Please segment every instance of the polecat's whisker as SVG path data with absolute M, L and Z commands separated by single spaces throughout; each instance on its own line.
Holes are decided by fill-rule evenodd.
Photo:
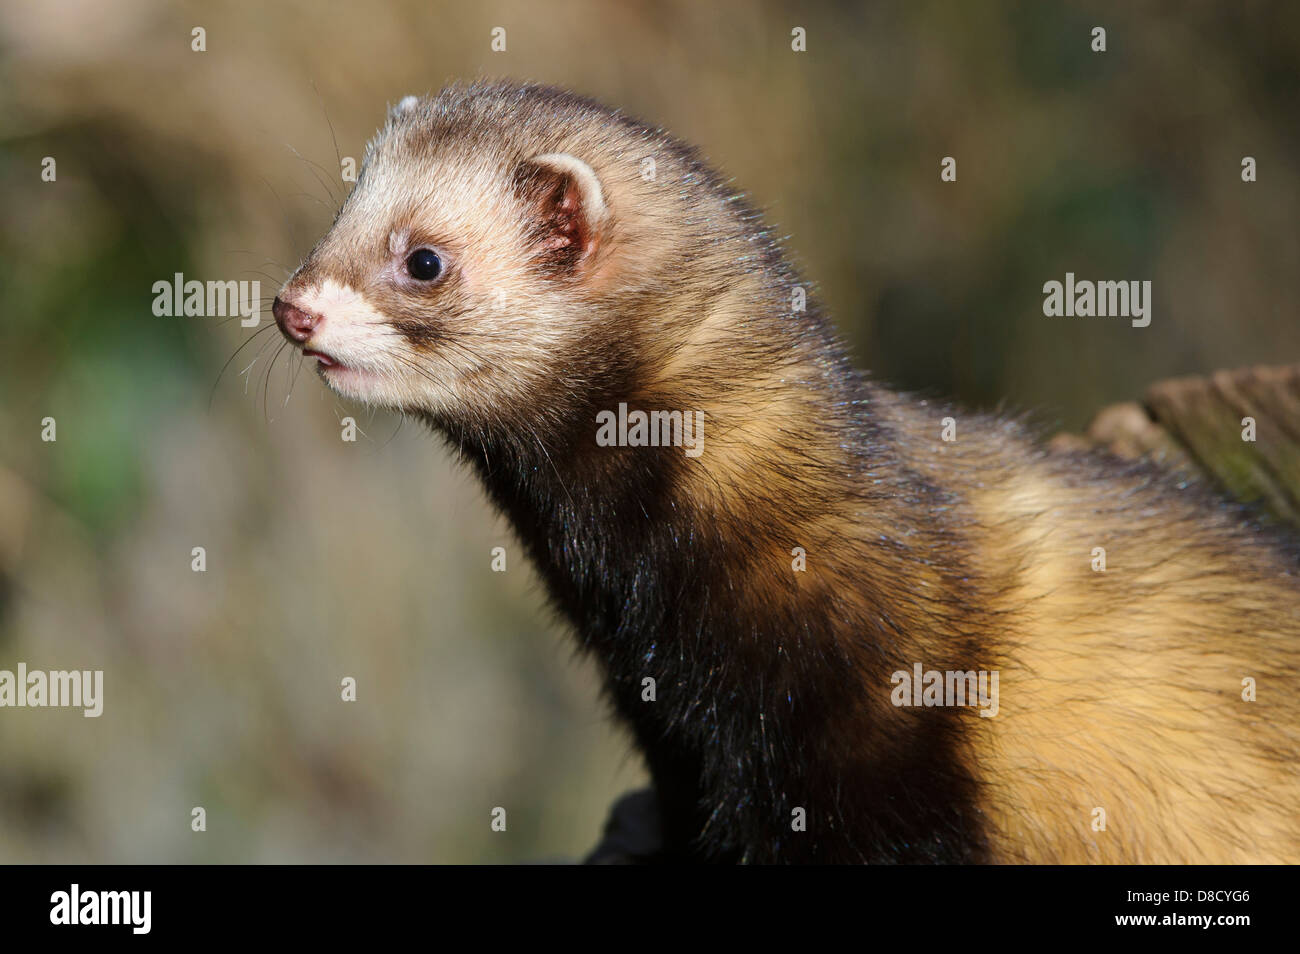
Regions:
M 309 166 L 309 170 L 317 180 L 325 189 L 331 201 L 337 206 L 339 199 L 329 182 L 329 175 L 320 165 L 302 155 L 298 150 L 291 145 L 286 143 L 287 147 L 301 160 Z
M 208 410 L 211 411 L 212 405 L 216 390 L 224 373 L 239 354 L 255 339 L 263 333 L 275 327 L 269 324 L 256 331 L 242 342 L 223 364 L 211 388 L 208 403 Z
M 291 369 L 288 386 L 282 407 L 287 407 L 295 386 L 299 374 L 303 365 L 307 359 L 300 355 L 301 360 L 297 362 L 289 361 Z
M 268 402 L 269 398 L 269 383 L 272 370 L 276 361 L 290 344 L 286 341 L 281 343 L 280 347 L 275 351 L 267 365 L 262 382 L 264 421 L 269 424 L 270 423 Z

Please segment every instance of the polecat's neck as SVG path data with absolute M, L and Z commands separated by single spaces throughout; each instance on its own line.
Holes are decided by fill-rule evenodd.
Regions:
M 702 828 L 713 811 L 731 815 L 711 849 L 721 855 L 735 848 L 761 861 L 756 844 L 771 844 L 775 857 L 804 849 L 821 858 L 976 858 L 979 854 L 971 782 L 953 756 L 957 732 L 947 714 L 904 726 L 890 702 L 890 672 L 918 661 L 940 668 L 964 668 L 970 651 L 953 619 L 971 609 L 959 594 L 961 569 L 943 566 L 945 493 L 906 470 L 892 449 L 896 434 L 871 415 L 875 392 L 861 384 L 827 338 L 804 329 L 776 342 L 710 355 L 683 365 L 684 376 L 616 395 L 630 410 L 704 412 L 703 453 L 690 458 L 682 447 L 600 446 L 597 413 L 619 410 L 596 401 L 575 416 L 569 431 L 491 442 L 462 441 L 460 448 L 480 473 L 492 499 L 511 520 L 556 602 L 603 668 L 614 705 L 631 724 L 661 788 L 679 788 L 681 804 L 705 807 L 678 812 L 681 830 Z M 877 843 L 835 843 L 826 827 L 848 811 L 865 813 L 857 831 L 878 831 Z M 791 805 L 818 815 L 822 841 L 784 842 Z M 933 811 L 895 819 L 892 805 L 933 797 Z M 937 636 L 946 659 L 919 656 L 921 640 Z M 853 806 L 840 804 L 834 790 L 857 789 Z M 966 833 L 944 844 L 934 843 L 935 831 Z

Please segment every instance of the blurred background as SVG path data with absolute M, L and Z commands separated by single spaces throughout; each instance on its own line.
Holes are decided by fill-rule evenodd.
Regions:
M 267 299 L 328 225 L 343 192 L 338 156 L 359 158 L 389 103 L 457 79 L 502 75 L 566 85 L 667 127 L 700 146 L 774 221 L 862 364 L 885 382 L 978 406 L 1028 410 L 1045 425 L 1077 430 L 1105 403 L 1134 398 L 1159 377 L 1300 358 L 1295 282 L 1300 262 L 1300 5 L 1293 3 L 647 3 L 182 3 L 66 0 L 0 5 L 0 669 L 104 669 L 104 715 L 86 720 L 79 710 L 0 709 L 0 862 L 467 862 L 577 858 L 594 843 L 612 798 L 644 779 L 641 764 L 602 707 L 592 666 L 575 657 L 506 527 L 436 441 L 415 425 L 340 403 L 267 331 L 238 352 L 256 330 L 215 319 L 154 317 L 152 284 L 178 272 L 201 281 L 260 280 Z M 1076 276 L 1153 281 L 1153 323 L 1141 331 L 1120 320 L 1044 318 L 1042 283 Z M 354 444 L 339 440 L 340 420 L 353 414 L 364 432 Z M 957 158 L 957 183 L 939 182 L 942 157 Z M 1241 157 L 1256 157 L 1259 182 L 1241 182 Z M 490 571 L 494 546 L 507 547 L 507 573 Z M 192 807 L 207 809 L 207 833 L 191 832 Z M 1092 27 L 1107 29 L 1107 52 L 1091 52 Z M 341 679 L 357 679 L 357 702 L 340 701 Z M 793 27 L 807 29 L 807 53 L 791 52 Z M 506 833 L 489 828 L 495 806 L 508 809 Z M 194 546 L 206 548 L 207 572 L 190 570 Z M 57 442 L 40 440 L 44 417 L 56 418 Z M 57 159 L 57 181 L 41 181 L 43 158 Z M 506 28 L 506 51 L 491 51 L 492 28 Z M 206 52 L 191 50 L 193 27 L 206 30 Z

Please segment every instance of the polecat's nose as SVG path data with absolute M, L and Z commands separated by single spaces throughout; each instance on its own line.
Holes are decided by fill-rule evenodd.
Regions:
M 285 301 L 277 296 L 273 303 L 272 311 L 279 327 L 286 336 L 299 343 L 306 342 L 319 322 L 318 316 L 310 314 Z

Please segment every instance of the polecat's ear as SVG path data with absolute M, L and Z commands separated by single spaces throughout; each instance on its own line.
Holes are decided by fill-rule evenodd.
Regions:
M 609 213 L 599 179 L 587 163 L 570 154 L 548 153 L 535 156 L 521 164 L 516 173 L 516 185 L 535 215 L 533 237 L 538 258 L 558 271 L 571 272 L 593 255 L 602 239 Z
M 390 107 L 389 114 L 391 118 L 396 119 L 401 117 L 402 115 L 412 113 L 419 104 L 419 97 L 413 94 L 404 97 L 397 103 Z

